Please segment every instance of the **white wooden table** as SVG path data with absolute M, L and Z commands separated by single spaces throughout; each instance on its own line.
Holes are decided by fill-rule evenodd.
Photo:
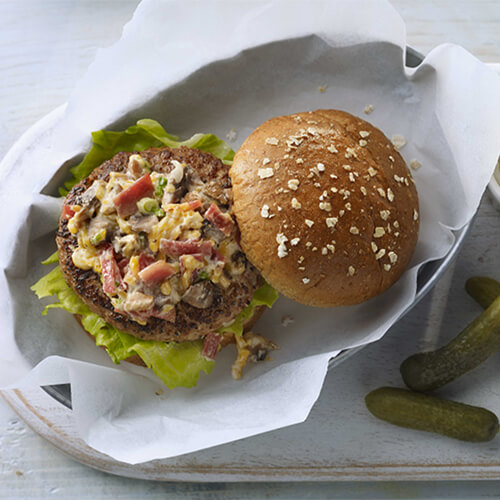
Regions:
M 343 482 L 261 483 L 257 484 L 241 483 L 156 483 L 110 476 L 76 463 L 37 436 L 0 399 L 0 498 L 166 498 L 209 498 L 213 499 L 254 498 L 390 498 L 407 497 L 440 498 L 449 494 L 463 499 L 499 494 L 500 481 L 476 482 L 403 482 L 395 483 Z M 118 39 L 122 25 L 130 18 L 138 0 L 1 0 L 0 8 L 0 158 L 4 155 L 14 140 L 33 123 L 67 99 L 75 82 L 81 77 L 99 47 L 106 46 Z M 432 293 L 380 342 L 363 350 L 352 362 L 340 366 L 328 376 L 323 393 L 313 411 L 309 422 L 295 428 L 306 436 L 314 436 L 314 423 L 345 421 L 361 407 L 346 400 L 358 398 L 377 385 L 398 383 L 397 368 L 400 361 L 411 352 L 426 346 L 426 339 L 449 336 L 458 331 L 478 310 L 464 294 L 463 284 L 468 275 L 491 274 L 498 278 L 500 217 L 486 198 L 482 204 L 474 227 L 456 262 L 441 280 Z M 428 0 L 417 2 L 409 0 L 393 0 L 394 4 L 407 23 L 408 43 L 424 54 L 437 44 L 445 42 L 458 42 L 483 61 L 500 63 L 500 3 L 496 0 Z M 286 453 L 288 458 L 298 450 L 275 449 L 276 460 Z M 369 430 L 364 442 L 351 438 L 353 446 L 369 446 Z M 413 345 L 403 344 L 401 339 L 405 332 L 413 336 Z M 373 440 L 381 438 L 374 435 L 386 431 L 374 425 Z M 302 477 L 313 480 L 304 464 Z M 381 370 L 375 374 L 370 372 L 375 365 L 375 359 Z M 418 435 L 408 434 L 408 447 Z M 340 385 L 344 388 L 339 397 L 337 389 Z M 368 383 L 366 377 L 377 379 Z M 362 472 L 355 479 L 364 478 Z

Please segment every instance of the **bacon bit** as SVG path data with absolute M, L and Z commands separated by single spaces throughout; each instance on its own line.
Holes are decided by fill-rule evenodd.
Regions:
M 157 261 L 156 260 L 153 256 L 145 252 L 141 252 L 138 262 L 139 266 L 139 270 L 141 271 L 145 268 Z
M 213 250 L 212 242 L 208 241 L 201 241 L 192 239 L 188 240 L 171 240 L 163 238 L 160 241 L 160 249 L 162 253 L 175 257 L 179 257 L 186 254 L 201 254 L 205 256 L 212 256 Z
M 121 277 L 120 272 L 114 256 L 112 245 L 107 245 L 104 249 L 100 251 L 99 256 L 102 270 L 103 284 L 103 292 L 110 294 L 116 294 L 117 290 L 116 286 L 121 283 Z
M 62 212 L 62 219 L 68 220 L 72 218 L 75 214 L 75 211 L 68 205 L 64 205 Z
M 129 263 L 129 259 L 127 258 L 122 258 L 117 264 L 120 271 L 120 274 L 122 278 L 124 277 L 127 271 L 127 267 Z
M 165 261 L 159 260 L 150 265 L 139 272 L 139 276 L 143 282 L 147 285 L 151 285 L 158 284 L 176 273 L 176 269 L 171 265 Z
M 120 217 L 125 217 L 134 214 L 137 210 L 137 203 L 141 198 L 153 196 L 154 188 L 149 173 L 147 173 L 133 184 L 125 189 L 114 198 L 113 202 Z
M 196 199 L 188 202 L 189 207 L 191 210 L 195 210 L 200 207 L 202 206 L 202 202 L 200 199 Z
M 203 216 L 210 222 L 219 230 L 226 235 L 230 235 L 234 228 L 234 224 L 232 220 L 230 215 L 226 213 L 222 213 L 218 206 L 213 202 Z
M 205 338 L 203 348 L 201 353 L 204 358 L 208 360 L 215 360 L 218 351 L 219 345 L 222 339 L 221 335 L 214 333 L 209 333 Z

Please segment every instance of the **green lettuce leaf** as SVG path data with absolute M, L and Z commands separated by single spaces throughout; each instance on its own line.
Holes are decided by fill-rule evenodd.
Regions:
M 214 361 L 207 360 L 201 354 L 203 346 L 203 341 L 199 341 L 180 343 L 170 343 L 140 340 L 133 336 L 120 331 L 108 324 L 88 307 L 65 282 L 60 266 L 56 266 L 52 271 L 43 277 L 31 288 L 40 299 L 53 295 L 57 296 L 58 302 L 46 305 L 42 314 L 46 314 L 50 308 L 62 308 L 70 313 L 79 315 L 83 326 L 95 339 L 97 345 L 105 347 L 112 360 L 117 363 L 133 355 L 139 355 L 148 367 L 171 389 L 177 387 L 192 387 L 196 385 L 201 372 L 210 373 L 214 365 Z
M 60 194 L 65 196 L 72 187 L 91 173 L 95 168 L 121 151 L 142 151 L 151 147 L 169 147 L 174 148 L 185 146 L 212 153 L 226 163 L 230 164 L 234 156 L 234 151 L 222 140 L 212 134 L 203 134 L 199 133 L 184 141 L 179 141 L 178 137 L 167 133 L 159 123 L 150 119 L 142 119 L 132 126 L 121 132 L 101 130 L 92 133 L 92 147 L 81 162 L 69 170 L 73 177 L 64 184 L 64 188 L 60 188 Z
M 201 355 L 203 346 L 203 340 L 182 343 L 139 340 L 133 336 L 120 331 L 107 323 L 95 313 L 91 311 L 88 307 L 65 282 L 60 266 L 58 265 L 30 288 L 41 299 L 54 295 L 58 297 L 58 302 L 46 305 L 42 313 L 44 316 L 51 308 L 61 308 L 72 314 L 79 315 L 83 328 L 94 337 L 97 345 L 104 347 L 115 364 L 133 355 L 138 355 L 144 362 L 163 382 L 170 389 L 178 387 L 194 387 L 197 382 L 202 371 L 208 374 L 212 371 L 215 362 L 206 359 Z M 255 293 L 251 302 L 235 319 L 231 325 L 221 328 L 219 332 L 232 332 L 238 335 L 242 335 L 244 322 L 253 314 L 255 307 L 262 305 L 271 307 L 278 296 L 275 290 L 268 284 L 264 284 Z
M 218 333 L 230 332 L 239 336 L 243 334 L 244 326 L 245 322 L 253 316 L 256 307 L 264 305 L 270 309 L 278 297 L 278 293 L 270 285 L 266 283 L 254 292 L 252 300 L 249 305 L 244 308 L 236 317 L 233 322 L 226 326 L 222 327 L 218 330 Z

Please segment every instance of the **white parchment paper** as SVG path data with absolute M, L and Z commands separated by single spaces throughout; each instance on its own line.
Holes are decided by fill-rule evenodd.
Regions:
M 0 324 L 3 348 L 0 352 L 0 383 L 3 387 L 71 383 L 74 418 L 83 439 L 94 448 L 124 462 L 135 463 L 187 453 L 304 421 L 319 394 L 330 358 L 340 350 L 378 340 L 415 298 L 417 270 L 423 263 L 445 256 L 455 240 L 450 229 L 462 227 L 474 214 L 500 151 L 500 78 L 463 49 L 449 44 L 434 49 L 416 69 L 405 68 L 405 27 L 391 5 L 381 0 L 327 1 L 203 2 L 144 0 L 117 44 L 100 52 L 66 106 L 27 133 L 1 163 L 0 195 L 3 238 L 0 244 Z M 257 330 L 282 346 L 270 362 L 248 367 L 241 382 L 230 379 L 230 367 L 235 353 L 229 347 L 220 353 L 213 374 L 202 377 L 196 389 L 155 392 L 162 386 L 147 370 L 128 366 L 114 367 L 105 353 L 95 347 L 67 312 L 55 310 L 41 318 L 42 305 L 28 289 L 47 269 L 38 263 L 55 249 L 54 236 L 61 202 L 55 195 L 68 169 L 89 148 L 89 132 L 103 128 L 121 129 L 144 117 L 158 119 L 170 133 L 187 136 L 197 132 L 212 132 L 223 137 L 233 128 L 237 133 L 234 148 L 260 123 L 273 116 L 318 108 L 340 108 L 368 119 L 388 135 L 403 134 L 408 143 L 401 151 L 407 162 L 415 158 L 423 165 L 414 174 L 421 204 L 421 231 L 412 264 L 396 285 L 379 297 L 357 307 L 317 310 L 280 299 L 258 324 Z M 293 314 L 295 322 L 284 329 L 280 321 L 284 314 Z M 362 113 L 368 103 L 375 109 L 368 117 Z

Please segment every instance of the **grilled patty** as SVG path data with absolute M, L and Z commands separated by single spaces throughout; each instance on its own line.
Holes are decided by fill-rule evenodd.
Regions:
M 126 315 L 116 312 L 110 300 L 103 290 L 100 276 L 92 270 L 83 270 L 75 266 L 72 259 L 72 253 L 78 246 L 77 237 L 68 231 L 68 219 L 61 217 L 56 239 L 59 252 L 59 262 L 66 281 L 88 307 L 113 326 L 140 339 L 162 341 L 187 341 L 199 339 L 228 323 L 251 301 L 254 292 L 261 281 L 258 271 L 241 255 L 245 265 L 244 273 L 231 278 L 231 284 L 226 288 L 219 286 L 214 287 L 214 296 L 211 306 L 207 308 L 197 308 L 183 301 L 176 304 L 176 317 L 174 323 L 151 316 L 143 326 Z M 149 162 L 152 172 L 167 174 L 173 169 L 171 161 L 176 160 L 186 164 L 197 173 L 203 184 L 203 193 L 222 209 L 227 210 L 231 203 L 231 184 L 228 174 L 229 168 L 220 160 L 211 154 L 185 147 L 176 149 L 164 148 L 153 148 L 140 152 L 141 156 Z M 125 171 L 132 152 L 121 152 L 94 170 L 90 175 L 75 186 L 66 197 L 65 205 L 83 205 L 86 201 L 83 195 L 95 180 L 101 179 L 107 182 L 111 171 L 121 172 Z M 190 201 L 189 191 L 181 196 L 179 202 Z

